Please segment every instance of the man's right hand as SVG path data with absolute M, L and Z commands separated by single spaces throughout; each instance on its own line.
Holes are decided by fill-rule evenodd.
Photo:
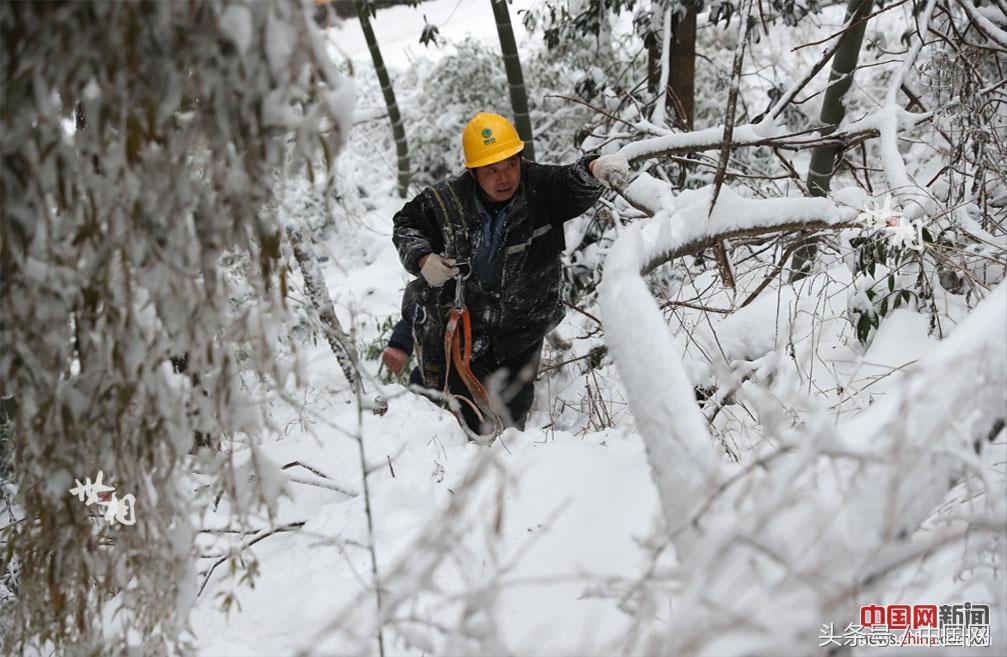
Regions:
M 455 261 L 449 258 L 442 258 L 439 254 L 432 253 L 422 257 L 419 262 L 420 268 L 420 273 L 430 286 L 437 288 L 441 287 L 449 280 L 458 275 L 459 271 L 454 265 Z
M 399 376 L 405 367 L 409 360 L 409 356 L 402 350 L 388 345 L 383 351 L 382 356 L 382 360 L 384 364 L 395 376 Z

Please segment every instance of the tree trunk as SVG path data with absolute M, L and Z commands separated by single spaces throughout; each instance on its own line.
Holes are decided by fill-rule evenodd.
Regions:
M 355 0 L 355 5 L 360 22 L 372 59 L 388 110 L 388 115 L 391 125 L 396 147 L 398 178 L 398 195 L 403 198 L 407 197 L 410 178 L 410 164 L 408 146 L 405 133 L 394 92 L 387 69 L 384 63 L 370 20 L 371 4 L 365 0 Z
M 687 5 L 685 16 L 675 15 L 672 21 L 672 45 L 669 64 L 670 68 L 669 87 L 670 85 L 669 103 L 681 105 L 674 111 L 687 130 L 693 130 L 694 121 L 695 44 L 696 40 L 697 9 L 691 5 Z
M 676 122 L 685 129 L 692 131 L 694 124 L 695 43 L 696 39 L 697 9 L 689 4 L 685 9 L 685 15 L 674 14 L 672 20 L 672 35 L 670 52 L 668 57 L 669 73 L 669 88 L 666 97 L 667 110 L 677 118 Z M 648 89 L 655 94 L 659 92 L 658 87 L 661 73 L 661 44 L 658 42 L 648 50 Z
M 867 23 L 865 19 L 873 9 L 873 0 L 849 0 L 844 24 L 849 26 L 840 38 L 841 42 L 834 57 L 828 86 L 824 94 L 820 116 L 820 134 L 825 136 L 834 132 L 845 116 L 843 98 L 851 86 Z M 816 146 L 812 151 L 807 178 L 807 186 L 811 197 L 823 197 L 828 195 L 839 147 L 832 145 Z M 817 253 L 817 241 L 811 240 L 795 252 L 792 264 L 791 281 L 799 280 L 806 276 Z
M 527 96 L 520 61 L 507 6 L 506 0 L 491 0 L 505 66 L 516 129 L 525 146 L 522 156 L 530 160 L 534 160 L 533 136 L 529 114 Z

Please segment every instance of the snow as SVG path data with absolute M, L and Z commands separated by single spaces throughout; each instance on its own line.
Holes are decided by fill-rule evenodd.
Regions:
M 232 41 L 242 55 L 247 51 L 252 39 L 252 17 L 248 8 L 238 5 L 234 5 L 227 8 L 220 17 L 220 27 Z
M 475 505 L 466 518 L 468 533 L 452 535 L 442 548 L 454 561 L 440 566 L 430 600 L 413 611 L 420 618 L 447 624 L 457 611 L 435 609 L 476 582 L 501 577 L 499 597 L 495 602 L 501 635 L 521 638 L 514 647 L 517 652 L 566 652 L 592 634 L 599 639 L 614 637 L 630 620 L 611 613 L 614 601 L 582 597 L 585 591 L 608 576 L 631 575 L 644 566 L 624 558 L 651 532 L 657 505 L 641 444 L 620 431 L 605 432 L 587 441 L 557 432 L 550 441 L 538 430 L 505 436 L 492 453 L 496 476 L 474 491 Z M 310 517 L 301 531 L 269 537 L 251 550 L 265 567 L 255 589 L 241 592 L 241 612 L 228 616 L 214 611 L 213 594 L 226 581 L 222 572 L 214 577 L 195 618 L 203 655 L 269 655 L 313 646 L 318 651 L 345 650 L 345 643 L 334 640 L 314 645 L 315 630 L 357 605 L 370 565 L 361 544 L 366 536 L 359 500 L 295 484 L 291 500 L 282 500 L 276 523 Z M 423 399 L 400 391 L 392 394 L 387 416 L 364 418 L 369 461 L 376 468 L 371 481 L 380 571 L 387 574 L 425 554 L 421 537 L 432 531 L 435 538 L 446 527 L 441 513 L 483 455 L 481 448 L 466 444 L 455 421 Z M 354 448 L 350 441 L 329 430 L 319 444 L 309 438 L 289 439 L 263 449 L 275 463 L 297 459 L 314 464 L 339 480 L 352 477 L 352 462 L 339 456 Z M 387 631 L 395 652 L 404 651 L 407 640 L 418 640 L 414 632 Z M 326 415 L 343 426 L 352 421 L 350 408 Z M 419 643 L 433 641 L 443 650 L 443 637 L 436 633 Z M 498 513 L 502 520 L 498 530 L 493 524 Z M 483 556 L 490 545 L 493 562 Z M 495 472 L 482 467 L 484 477 Z
M 296 37 L 296 32 L 292 26 L 271 15 L 267 21 L 266 30 L 266 54 L 272 74 L 278 77 L 283 77 L 284 69 L 287 68 L 290 57 L 293 51 L 293 41 Z
M 846 388 L 864 390 L 871 402 L 897 392 L 904 383 L 907 368 L 917 362 L 934 347 L 934 341 L 928 334 L 930 320 L 919 312 L 903 308 L 898 308 L 890 312 L 876 334 L 870 346 L 851 376 Z
M 356 21 L 347 20 L 313 43 L 326 82 L 324 112 L 345 141 L 334 191 L 291 178 L 279 214 L 291 233 L 283 246 L 288 303 L 299 322 L 287 335 L 249 299 L 258 292 L 224 278 L 250 344 L 240 346 L 271 362 L 283 391 L 229 370 L 200 385 L 165 362 L 149 380 L 159 415 L 178 415 L 179 454 L 218 410 L 217 395 L 228 398 L 229 427 L 265 438 L 236 442 L 233 452 L 195 457 L 228 461 L 238 509 L 226 498 L 168 532 L 172 553 L 182 560 L 193 535 L 200 552 L 174 590 L 180 615 L 194 604 L 191 622 L 198 655 L 376 654 L 375 629 L 380 622 L 386 654 L 696 654 L 810 654 L 818 623 L 856 621 L 857 605 L 872 602 L 987 602 L 1003 612 L 1002 574 L 1004 502 L 986 493 L 1002 491 L 1003 434 L 989 446 L 989 418 L 1002 417 L 1007 387 L 1007 282 L 972 309 L 963 297 L 936 288 L 930 301 L 948 325 L 937 329 L 925 304 L 890 309 L 862 345 L 850 318 L 876 309 L 865 290 L 892 273 L 901 283 L 919 272 L 880 265 L 881 276 L 854 273 L 850 228 L 870 199 L 862 187 L 837 188 L 828 198 L 804 198 L 797 189 L 761 199 L 729 179 L 711 211 L 712 185 L 678 189 L 643 167 L 667 153 L 716 149 L 724 133 L 722 125 L 674 134 L 660 124 L 661 114 L 630 124 L 650 137 L 603 147 L 635 163 L 633 180 L 612 204 L 614 228 L 575 257 L 575 263 L 604 273 L 597 294 L 581 302 L 602 321 L 571 310 L 557 330 L 572 346 L 548 349 L 527 430 L 507 430 L 488 448 L 470 443 L 452 415 L 396 383 L 383 383 L 376 359 L 364 357 L 359 404 L 339 345 L 351 340 L 361 354 L 382 348 L 408 278 L 391 243 L 391 217 L 398 209 L 391 142 L 353 126 L 378 115 L 370 108 L 354 116 L 358 96 L 368 92 L 370 56 Z M 433 1 L 381 10 L 372 22 L 394 81 L 420 59 L 438 59 L 454 46 L 419 47 L 424 18 L 454 41 L 468 35 L 495 45 L 497 37 L 490 2 Z M 700 266 L 695 247 L 726 235 L 750 236 L 808 225 L 831 228 L 815 275 L 794 283 L 770 269 L 781 252 L 769 239 L 737 245 L 737 289 L 725 289 L 714 266 Z M 925 120 L 888 100 L 844 124 L 842 134 L 876 129 L 886 192 L 920 216 L 925 209 L 900 134 Z M 264 32 L 269 70 L 282 79 L 299 76 L 290 65 L 300 31 L 271 19 Z M 235 4 L 221 14 L 219 30 L 243 54 L 254 44 L 249 9 Z M 797 128 L 771 118 L 734 127 L 732 141 L 739 146 L 784 137 Z M 279 90 L 260 107 L 266 126 L 300 126 L 304 120 L 289 105 L 289 90 Z M 78 271 L 28 259 L 23 276 L 58 286 Z M 235 165 L 215 181 L 225 195 L 242 196 L 254 191 L 244 169 Z M 517 42 L 533 47 L 519 16 L 538 2 L 519 0 L 509 5 Z M 72 387 L 60 399 L 71 416 L 85 414 L 89 401 Z M 137 343 L 119 352 L 125 367 L 140 368 L 148 352 Z M 584 241 L 591 218 L 566 225 L 569 250 Z M 152 508 L 169 497 L 149 478 L 146 491 L 133 491 Z M 175 405 L 201 386 L 207 390 L 191 418 Z M 185 474 L 184 488 L 213 497 L 199 471 Z M 48 480 L 54 496 L 64 495 L 72 474 L 59 469 Z M 161 315 L 171 332 L 187 330 L 188 311 Z M 165 328 L 140 312 L 138 329 L 148 341 Z M 963 210 L 961 224 L 992 242 L 999 239 Z M 36 316 L 67 317 L 66 299 L 43 305 Z M 626 202 L 648 217 L 622 224 Z M 389 401 L 385 414 L 370 412 L 377 395 Z M 91 79 L 83 97 L 95 101 L 102 91 Z M 261 497 L 270 511 L 240 513 Z M 40 371 L 31 354 L 15 354 Z M 373 566 L 382 595 L 377 609 Z

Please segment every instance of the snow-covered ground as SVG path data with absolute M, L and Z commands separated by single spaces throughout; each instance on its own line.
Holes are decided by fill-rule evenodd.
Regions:
M 489 450 L 468 442 L 452 416 L 394 383 L 384 389 L 390 405 L 386 415 L 363 414 L 361 426 L 343 377 L 328 346 L 321 339 L 301 352 L 309 382 L 302 417 L 278 403 L 276 420 L 286 437 L 262 447 L 262 453 L 279 466 L 296 461 L 312 466 L 353 491 L 360 491 L 360 463 L 354 435 L 363 435 L 367 457 L 379 572 L 392 573 L 427 541 L 444 541 L 436 549 L 445 562 L 432 576 L 429 607 L 411 610 L 414 617 L 435 623 L 466 616 L 465 605 L 492 607 L 492 616 L 471 621 L 498 624 L 508 650 L 523 654 L 609 654 L 602 647 L 624 635 L 633 618 L 617 609 L 627 584 L 644 575 L 650 562 L 646 546 L 657 525 L 658 504 L 642 445 L 619 398 L 610 401 L 621 427 L 575 434 L 555 429 L 556 407 L 564 399 L 579 405 L 579 389 L 563 389 L 560 382 L 541 383 L 528 431 L 508 431 Z M 366 517 L 362 499 L 302 483 L 291 483 L 274 523 L 306 522 L 301 530 L 268 537 L 251 549 L 262 566 L 254 589 L 237 587 L 221 565 L 201 595 L 193 617 L 202 655 L 277 655 L 312 647 L 322 654 L 345 653 L 352 642 L 338 632 L 327 644 L 315 638 L 319 628 L 362 605 L 372 605 Z M 391 217 L 402 201 L 388 195 L 357 225 L 331 235 L 319 251 L 329 257 L 326 280 L 343 322 L 358 329 L 358 340 L 365 343 L 377 337 L 376 323 L 396 313 L 406 277 L 391 242 Z M 476 498 L 467 532 L 441 537 L 440 531 L 454 524 L 442 518 L 456 491 L 486 452 L 498 459 L 478 471 L 481 483 L 467 494 Z M 425 634 L 435 635 L 430 646 L 443 646 L 437 632 L 420 622 L 388 632 L 391 654 L 420 654 Z M 574 314 L 560 328 L 566 335 L 586 334 L 592 321 Z M 237 592 L 240 609 L 218 610 L 221 592 Z M 202 524 L 217 527 L 229 514 L 223 506 Z M 490 587 L 486 600 L 464 600 L 478 586 Z M 318 481 L 310 471 L 296 466 L 286 472 Z

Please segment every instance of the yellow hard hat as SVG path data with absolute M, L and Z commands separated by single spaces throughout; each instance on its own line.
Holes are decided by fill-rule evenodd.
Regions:
M 520 152 L 525 144 L 519 137 L 513 125 L 504 117 L 496 114 L 480 112 L 467 124 L 463 132 L 462 141 L 466 168 L 476 168 L 486 166 L 502 161 Z

